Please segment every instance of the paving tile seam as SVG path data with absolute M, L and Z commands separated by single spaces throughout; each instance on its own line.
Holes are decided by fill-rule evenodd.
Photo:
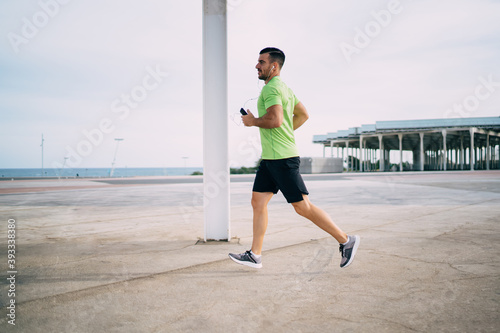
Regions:
M 53 264 L 48 264 L 44 265 L 44 269 L 59 266 L 68 264 L 72 264 L 84 261 L 90 261 L 96 259 L 102 259 L 115 256 L 117 254 L 108 255 L 96 254 L 94 255 L 90 255 L 83 258 L 75 260 L 59 261 Z M 139 252 L 134 252 L 134 254 L 142 254 L 163 253 L 167 253 L 171 252 L 180 251 L 190 247 L 195 246 L 197 242 L 191 242 L 187 245 L 180 248 L 159 250 Z M 169 271 L 164 272 L 159 273 L 165 273 Z M 127 280 L 122 280 L 125 281 Z
M 31 194 L 43 192 L 45 193 L 67 191 L 91 190 L 98 189 L 110 189 L 118 187 L 147 187 L 153 185 L 167 185 L 192 184 L 194 183 L 190 180 L 184 182 L 180 181 L 157 183 L 148 182 L 144 183 L 139 182 L 123 183 L 112 182 L 100 180 L 97 180 L 95 185 L 72 185 L 52 187 L 12 188 L 0 188 L 0 197 L 6 195 L 14 195 Z M 351 181 L 363 181 L 401 185 L 416 186 L 420 187 L 425 186 L 433 186 L 430 184 L 404 183 L 400 181 L 393 181 L 393 178 L 401 175 L 391 175 L 381 179 L 378 177 L 384 177 L 383 175 L 371 177 L 370 179 L 361 179 L 358 177 L 348 177 L 342 178 Z M 318 179 L 304 175 L 304 180 L 309 181 L 334 181 L 343 180 L 338 178 Z M 480 190 L 474 190 L 458 188 L 453 188 L 453 190 L 459 190 L 476 192 Z M 246 180 L 244 182 L 252 182 L 254 178 Z M 242 182 L 240 179 L 236 183 Z
M 159 217 L 164 216 L 179 215 L 189 213 L 201 213 L 203 209 L 198 209 L 194 206 L 172 206 L 178 211 L 159 214 L 157 215 L 149 215 L 129 217 L 125 217 L 109 219 L 103 219 L 97 220 L 99 222 L 104 221 L 131 220 L 129 219 L 148 217 Z M 48 209 L 54 209 L 54 207 L 42 206 L 40 207 L 32 207 L 28 208 L 16 209 L 19 211 L 28 211 Z M 96 220 L 91 221 L 84 221 L 76 222 L 72 224 L 57 224 L 57 226 L 62 226 L 78 224 L 83 223 L 92 223 L 96 221 Z M 76 207 L 81 207 L 79 206 L 66 206 L 70 209 Z M 188 211 L 184 211 L 184 208 L 193 208 Z M 108 206 L 104 207 L 105 206 L 97 206 L 104 208 L 109 208 Z M 79 213 L 78 211 L 73 213 Z M 0 213 L 2 213 L 1 209 Z
M 397 325 L 396 326 L 409 330 L 413 332 L 427 332 L 424 330 L 420 330 L 406 325 L 402 323 L 393 321 L 386 318 L 377 317 L 369 314 L 365 315 L 366 318 L 374 319 L 388 324 L 389 328 L 391 326 Z
M 41 193 L 45 193 L 52 194 L 50 193 L 68 192 L 72 192 L 79 191 L 83 192 L 106 189 L 107 190 L 113 190 L 119 188 L 131 188 L 129 187 L 141 188 L 142 187 L 147 188 L 150 186 L 173 185 L 192 184 L 190 183 L 181 183 L 177 184 L 110 184 L 102 185 L 80 186 L 73 186 L 51 187 L 24 188 L 8 188 L 0 189 L 0 197 L 5 196 L 15 196 L 28 195 Z
M 468 271 L 464 271 L 458 270 L 462 273 L 474 274 L 476 276 L 471 276 L 453 279 L 448 279 L 444 281 L 447 282 L 466 281 L 477 280 L 481 280 L 495 278 L 499 278 L 500 274 L 489 274 L 477 275 L 476 273 Z M 483 263 L 477 263 L 480 264 L 485 264 Z
M 81 186 L 77 186 L 45 187 L 21 188 L 6 188 L 0 189 L 0 196 L 11 195 L 26 194 L 30 194 L 44 192 L 44 193 L 77 190 L 95 189 L 104 188 L 109 188 L 111 185 L 98 185 L 96 186 L 89 186 L 85 187 Z
M 52 264 L 48 264 L 44 265 L 43 269 L 51 268 L 52 267 L 59 266 L 67 264 L 72 264 L 84 261 L 91 260 L 100 257 L 98 258 L 103 257 L 97 254 L 96 254 L 95 255 L 87 256 L 81 259 L 64 261 L 64 262 L 57 261 L 56 263 Z M 59 260 L 59 256 L 57 256 L 57 260 Z M 38 267 L 34 267 L 32 268 L 38 269 Z M 28 269 L 31 267 L 27 267 Z
M 479 275 L 473 272 L 461 270 L 453 265 L 461 265 L 459 264 L 454 264 L 446 262 L 440 261 L 432 261 L 426 260 L 419 258 L 415 258 L 404 256 L 399 255 L 392 253 L 388 253 L 375 250 L 371 250 L 371 253 L 384 257 L 394 257 L 396 258 L 414 262 L 432 265 L 444 265 L 460 273 L 471 274 L 475 275 L 467 278 L 460 278 L 455 280 L 467 279 L 484 278 L 492 277 L 498 275 L 493 275 L 485 274 Z M 474 264 L 487 264 L 491 261 L 479 262 L 475 261 Z M 453 281 L 452 279 L 447 281 Z
M 453 207 L 434 212 L 421 215 L 405 220 L 400 220 L 394 221 L 379 225 L 373 226 L 366 228 L 356 230 L 357 232 L 361 231 L 372 230 L 394 224 L 404 222 L 409 222 L 428 216 L 436 215 L 441 213 L 481 204 L 492 201 L 498 200 L 500 199 L 489 199 L 491 200 L 481 201 L 474 203 Z M 152 215 L 145 216 L 125 218 L 115 219 L 99 220 L 80 222 L 70 223 L 70 224 L 43 226 L 37 227 L 36 229 L 32 228 L 25 228 L 24 230 L 35 230 L 58 227 L 65 226 L 69 226 L 87 224 L 104 223 L 113 221 L 124 220 L 131 220 L 141 218 L 145 218 L 160 217 L 165 216 L 178 215 L 178 213 L 172 213 L 168 214 Z M 274 233 L 269 233 L 269 235 L 272 234 L 282 233 L 283 231 L 278 231 Z M 101 232 L 97 232 L 89 235 L 103 234 Z M 124 230 L 132 230 L 133 226 L 129 228 Z M 293 227 L 291 227 L 284 231 L 293 229 Z M 311 225 L 307 225 L 304 227 L 311 227 Z M 161 222 L 156 222 L 157 224 Z M 23 230 L 21 228 L 18 230 Z
M 118 234 L 114 231 L 110 230 L 111 231 L 105 231 L 87 232 L 84 237 L 78 234 L 75 234 L 71 236 L 59 237 L 43 236 L 45 237 L 31 238 L 28 240 L 33 241 L 37 239 L 41 240 L 58 241 L 65 240 L 88 239 L 89 237 L 109 234 L 112 233 L 115 235 Z M 17 230 L 26 231 L 36 231 L 42 229 L 40 228 L 26 228 L 20 229 L 22 228 L 17 228 Z M 120 231 L 124 232 L 136 230 L 135 226 L 133 226 L 126 228 L 122 228 Z M 5 242 L 0 242 L 0 244 L 8 244 Z
M 84 191 L 102 189 L 112 189 L 116 187 L 122 187 L 135 186 L 133 185 L 97 185 L 95 186 L 73 186 L 51 187 L 24 188 L 12 188 L 0 189 L 0 196 L 10 196 L 25 195 L 43 193 L 50 193 L 66 191 Z
M 435 184 L 447 184 L 451 183 L 458 184 L 477 184 L 479 183 L 492 184 L 492 179 L 481 179 L 463 180 L 459 180 L 455 179 L 446 181 L 446 179 L 440 180 L 419 180 L 419 182 L 411 182 L 404 180 L 394 179 L 389 177 L 385 179 L 356 179 L 352 178 L 348 180 L 363 182 L 375 182 L 379 183 L 403 185 L 414 186 L 439 186 Z M 500 181 L 494 180 L 495 184 L 498 182 L 500 185 Z M 462 188 L 447 188 L 450 189 L 464 189 Z M 475 191 L 474 189 L 470 189 L 470 191 Z
M 473 226 L 472 222 L 464 222 L 466 223 L 458 224 L 451 230 L 448 230 L 441 233 L 431 238 L 432 240 L 436 240 L 443 241 L 443 242 L 447 241 L 446 239 L 442 239 L 443 236 L 448 236 L 454 234 L 458 232 L 464 232 L 466 228 Z
M 425 214 L 417 216 L 407 219 L 394 221 L 379 225 L 367 227 L 368 228 L 358 229 L 357 231 L 375 230 L 375 229 L 398 223 L 410 222 L 421 218 L 440 214 L 446 212 L 448 212 L 465 208 L 472 206 L 479 205 L 483 204 L 487 202 L 500 200 L 500 198 L 496 199 L 492 199 L 469 204 L 456 206 L 449 208 L 443 209 L 438 211 Z M 382 230 L 377 230 L 380 231 Z
M 19 305 L 23 305 L 40 301 L 47 301 L 54 298 L 67 297 L 80 293 L 88 292 L 94 289 L 105 288 L 121 284 L 144 280 L 176 273 L 183 270 L 187 270 L 229 261 L 229 258 L 224 258 L 210 261 L 176 268 L 160 272 L 138 276 L 133 278 L 113 282 L 70 291 L 62 293 L 24 301 L 15 303 Z M 270 249 L 262 252 L 269 253 L 284 249 L 303 245 L 325 239 L 330 239 L 330 237 L 326 237 L 321 239 L 315 239 L 295 244 L 292 244 Z M 194 245 L 189 245 L 184 248 L 193 246 Z M 6 307 L 2 307 L 3 310 Z M 175 249 L 174 251 L 179 249 Z
M 179 215 L 178 211 L 171 213 L 156 215 L 149 215 L 141 216 L 127 217 L 112 219 L 106 219 L 87 221 L 78 221 L 74 223 L 51 225 L 37 226 L 36 229 L 41 229 L 58 227 L 69 226 L 81 225 L 88 224 L 102 223 L 113 222 L 117 221 L 130 220 L 146 218 L 160 217 L 167 216 L 172 216 Z M 153 224 L 158 224 L 163 222 L 153 222 Z M 30 229 L 29 229 L 25 228 L 24 230 L 36 230 L 32 228 Z M 22 226 L 21 228 L 20 226 L 19 230 L 23 230 Z M 143 225 L 142 222 L 141 225 Z
M 266 231 L 266 236 L 275 235 L 287 232 L 293 230 L 297 228 L 304 228 L 315 229 L 319 227 L 315 226 L 311 221 L 311 224 L 304 225 L 298 226 L 292 226 L 282 230 L 272 231 Z M 239 238 L 245 238 L 252 237 L 252 235 L 248 236 L 239 236 Z
M 80 206 L 35 206 L 21 205 L 18 205 L 14 206 L 5 206 L 2 208 L 4 209 L 0 208 L 0 213 L 10 211 L 26 211 L 41 210 L 45 210 L 49 209 L 52 210 L 55 208 L 68 207 L 82 207 Z M 98 206 L 101 207 L 107 207 L 105 206 Z M 22 207 L 28 207 L 26 208 L 20 208 Z

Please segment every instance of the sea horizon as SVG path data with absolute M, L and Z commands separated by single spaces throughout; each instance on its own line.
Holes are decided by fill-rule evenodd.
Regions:
M 0 178 L 33 178 L 31 177 L 50 178 L 57 177 L 64 178 L 68 177 L 75 178 L 117 178 L 143 176 L 177 176 L 190 175 L 196 172 L 203 172 L 203 167 L 124 167 L 116 168 L 112 171 L 110 167 L 92 167 L 87 168 L 65 168 L 61 169 L 55 168 L 0 168 Z

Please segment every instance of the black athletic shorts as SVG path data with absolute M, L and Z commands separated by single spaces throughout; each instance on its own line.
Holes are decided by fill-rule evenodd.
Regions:
M 292 157 L 292 158 L 273 160 L 262 160 L 257 171 L 253 187 L 253 192 L 271 192 L 276 194 L 280 189 L 288 203 L 298 202 L 303 200 L 303 194 L 308 195 L 309 193 L 299 172 L 300 161 L 300 157 Z

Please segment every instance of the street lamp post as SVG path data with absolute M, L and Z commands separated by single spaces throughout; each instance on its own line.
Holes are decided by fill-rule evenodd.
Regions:
M 60 179 L 64 170 L 66 163 L 66 162 L 69 157 L 64 157 L 64 162 L 61 169 L 59 169 L 59 174 L 58 179 Z
M 113 160 L 112 162 L 112 166 L 111 168 L 109 177 L 111 178 L 113 176 L 114 170 L 116 159 L 117 154 L 119 145 L 119 142 L 125 140 L 122 138 L 116 138 L 114 139 L 116 142 L 116 147 Z
M 42 172 L 41 177 L 44 177 L 44 139 L 43 134 L 42 132 L 41 143 L 41 162 Z

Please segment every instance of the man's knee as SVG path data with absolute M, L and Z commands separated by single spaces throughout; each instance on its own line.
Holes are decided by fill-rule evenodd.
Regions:
M 262 206 L 261 205 L 260 200 L 259 200 L 253 196 L 252 195 L 251 204 L 253 209 L 257 209 Z
M 273 194 L 271 193 L 266 193 L 254 192 L 252 196 L 251 203 L 252 206 L 254 210 L 259 210 L 265 208 Z
M 310 210 L 310 206 L 308 202 L 305 200 L 302 201 L 293 203 L 292 204 L 293 206 L 297 214 L 298 214 L 305 217 L 307 216 Z

